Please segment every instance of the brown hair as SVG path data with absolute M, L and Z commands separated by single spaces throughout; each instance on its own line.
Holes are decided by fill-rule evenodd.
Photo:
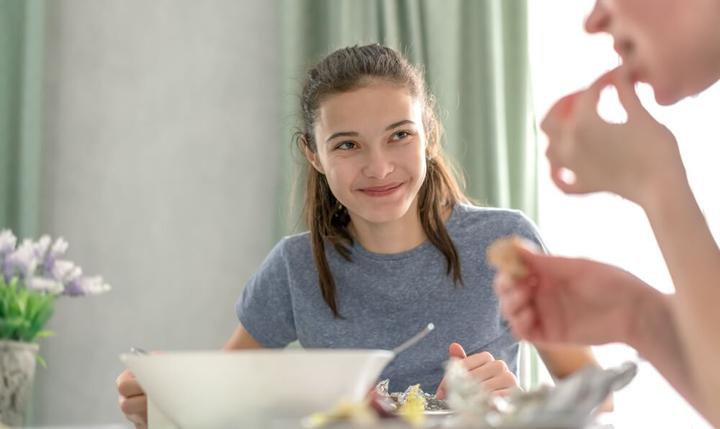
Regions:
M 442 130 L 434 109 L 434 97 L 427 91 L 422 73 L 401 54 L 393 49 L 376 44 L 348 47 L 335 51 L 323 59 L 308 72 L 301 95 L 302 127 L 295 135 L 297 146 L 301 151 L 309 150 L 316 154 L 317 147 L 313 132 L 318 110 L 323 99 L 328 96 L 348 91 L 382 80 L 406 87 L 412 96 L 424 103 L 423 123 L 427 138 L 427 174 L 418 194 L 418 212 L 422 227 L 430 242 L 442 252 L 447 262 L 447 274 L 452 276 L 454 282 L 462 284 L 460 261 L 457 251 L 443 223 L 442 216 L 443 210 L 468 201 L 461 189 L 440 147 Z M 335 283 L 325 253 L 326 242 L 332 245 L 344 259 L 351 261 L 351 248 L 353 240 L 348 228 L 350 217 L 347 211 L 336 199 L 332 193 L 325 177 L 306 162 L 306 190 L 304 200 L 304 217 L 310 233 L 313 252 L 323 298 L 336 317 L 341 318 L 337 303 Z

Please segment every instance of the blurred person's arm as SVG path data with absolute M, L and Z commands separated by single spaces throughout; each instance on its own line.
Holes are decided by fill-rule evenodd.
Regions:
M 694 403 L 703 402 L 708 420 L 720 426 L 720 408 L 713 406 L 720 391 L 720 366 L 716 364 L 720 351 L 720 337 L 717 333 L 720 321 L 720 252 L 690 188 L 676 139 L 668 129 L 652 117 L 639 100 L 634 87 L 634 79 L 627 69 L 621 67 L 602 76 L 587 89 L 562 99 L 549 111 L 541 126 L 549 138 L 547 156 L 551 166 L 551 176 L 556 185 L 565 193 L 580 194 L 602 191 L 612 192 L 639 204 L 647 215 L 674 283 L 677 295 L 674 307 L 677 344 L 683 351 L 683 366 L 688 370 L 697 390 L 693 396 Z M 609 85 L 614 86 L 628 119 L 622 124 L 609 124 L 597 114 L 598 100 L 603 89 Z M 563 173 L 566 169 L 575 173 L 570 181 Z
M 550 256 L 519 247 L 518 252 L 530 274 L 520 280 L 502 271 L 497 274 L 494 286 L 500 298 L 502 312 L 516 337 L 532 342 L 541 348 L 560 344 L 593 345 L 622 342 L 634 347 L 644 358 L 651 362 L 679 393 L 702 412 L 706 407 L 701 402 L 699 393 L 696 389 L 673 310 L 674 297 L 662 294 L 631 274 L 614 266 L 585 259 Z
M 673 308 L 678 331 L 685 346 L 687 363 L 691 369 L 708 420 L 715 425 L 720 425 L 720 408 L 714 406 L 720 393 L 720 366 L 717 361 L 720 354 L 720 336 L 717 331 L 720 323 L 720 250 L 692 193 L 683 169 L 679 169 L 658 177 L 658 182 L 641 202 L 650 222 L 675 286 L 676 292 Z

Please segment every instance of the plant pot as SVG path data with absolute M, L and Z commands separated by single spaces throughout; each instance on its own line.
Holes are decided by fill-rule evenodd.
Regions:
M 0 426 L 4 424 L 10 426 L 23 426 L 25 415 L 30 399 L 33 384 L 37 355 L 39 347 L 37 343 L 30 343 L 1 340 L 0 345 Z

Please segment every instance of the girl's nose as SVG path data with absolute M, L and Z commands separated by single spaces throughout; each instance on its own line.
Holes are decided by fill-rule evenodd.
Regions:
M 380 149 L 369 152 L 363 172 L 367 177 L 381 179 L 386 177 L 394 171 L 394 162 L 385 154 Z

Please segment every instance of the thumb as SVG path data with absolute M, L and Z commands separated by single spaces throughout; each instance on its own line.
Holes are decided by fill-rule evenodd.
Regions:
M 635 91 L 635 83 L 628 71 L 622 68 L 618 68 L 613 74 L 613 84 L 615 87 L 621 104 L 625 110 L 628 116 L 628 119 L 646 111 L 637 95 Z
M 586 90 L 581 92 L 576 101 L 577 105 L 583 108 L 596 113 L 597 106 L 603 89 L 612 84 L 618 69 L 614 69 L 609 71 L 608 71 L 595 80 Z
M 465 351 L 461 344 L 454 342 L 449 345 L 448 352 L 450 358 L 465 359 L 467 356 Z M 446 395 L 446 382 L 445 378 L 443 378 L 436 391 L 435 395 L 437 399 L 444 400 Z
M 446 381 L 444 377 L 443 379 L 436 390 L 435 395 L 436 399 L 443 400 L 445 399 L 447 393 L 446 390 Z
M 464 359 L 468 356 L 467 355 L 462 345 L 456 342 L 452 342 L 454 343 L 451 343 L 448 349 L 449 357 L 451 358 L 455 358 Z

